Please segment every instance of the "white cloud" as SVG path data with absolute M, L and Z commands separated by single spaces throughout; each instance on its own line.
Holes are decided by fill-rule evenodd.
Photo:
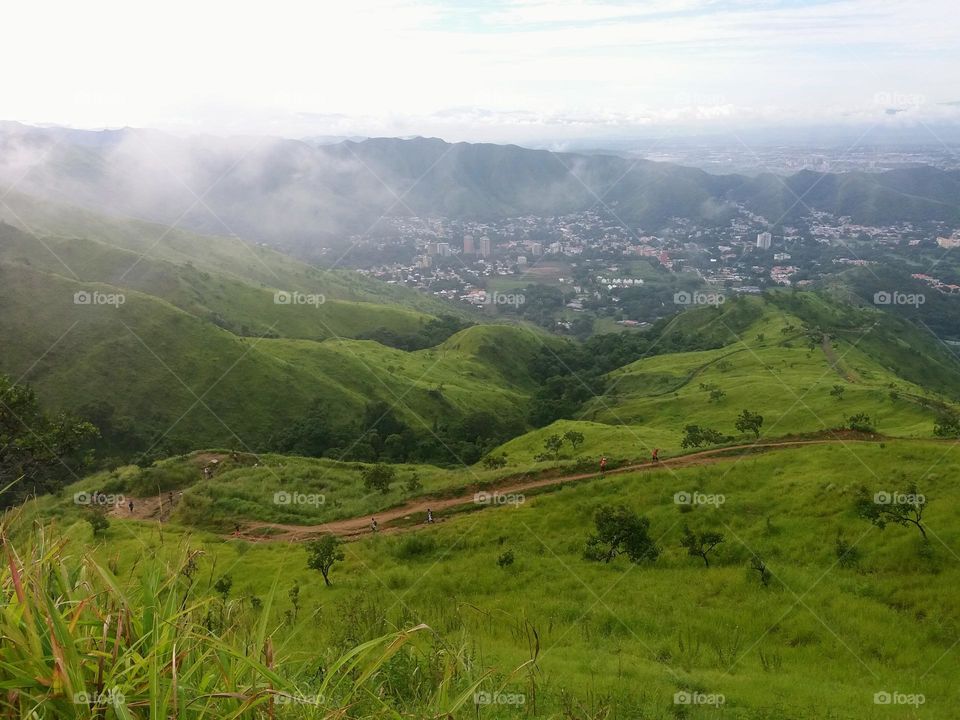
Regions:
M 877 117 L 876 94 L 924 96 L 922 112 L 943 113 L 936 103 L 958 99 L 954 79 L 960 56 L 954 37 L 953 0 L 653 0 L 641 3 L 514 0 L 487 7 L 388 0 L 247 3 L 170 1 L 151 5 L 105 0 L 92 5 L 67 2 L 20 3 L 4 9 L 7 32 L 0 54 L 5 71 L 0 118 L 90 126 L 144 125 L 249 132 L 362 134 L 443 131 L 450 137 L 510 137 L 508 128 L 585 129 L 680 123 L 707 125 L 740 119 L 745 122 Z M 449 112 L 449 108 L 489 108 L 487 112 Z

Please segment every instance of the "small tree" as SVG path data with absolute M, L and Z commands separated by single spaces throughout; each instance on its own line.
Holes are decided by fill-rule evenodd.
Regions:
M 755 554 L 751 556 L 750 567 L 754 571 L 758 572 L 760 581 L 763 586 L 768 586 L 771 578 L 772 574 L 767 567 L 765 561 L 761 556 Z
M 94 537 L 102 536 L 110 526 L 110 522 L 104 511 L 96 510 L 89 514 L 86 518 L 91 527 Z
M 719 444 L 728 440 L 729 438 L 718 431 L 692 424 L 686 426 L 684 430 L 685 433 L 681 443 L 682 448 L 698 448 L 704 445 L 715 444 Z
M 875 430 L 873 423 L 869 415 L 862 413 L 857 413 L 849 417 L 847 425 L 850 430 L 866 433 L 873 433 Z
M 938 416 L 935 421 L 934 428 L 934 434 L 939 437 L 956 437 L 960 436 L 960 415 L 951 411 L 947 411 Z
M 288 597 L 291 603 L 293 610 L 293 619 L 296 620 L 298 616 L 300 606 L 300 602 L 299 598 L 300 594 L 300 587 L 299 583 L 295 581 L 288 592 Z
M 371 467 L 366 467 L 361 470 L 361 474 L 365 487 L 369 490 L 377 490 L 384 494 L 389 492 L 391 484 L 396 480 L 396 472 L 394 468 L 383 464 L 378 464 Z
M 307 563 L 309 568 L 320 571 L 327 587 L 332 585 L 329 579 L 329 573 L 334 563 L 343 560 L 345 556 L 341 547 L 342 543 L 339 538 L 331 534 L 325 534 L 320 539 L 312 541 L 307 544 L 308 559 Z
M 507 456 L 503 454 L 499 456 L 489 455 L 482 460 L 482 465 L 487 469 L 498 469 L 507 466 Z
M 838 563 L 842 568 L 850 568 L 858 565 L 860 558 L 860 551 L 843 536 L 842 530 L 838 530 L 835 542 L 835 551 Z
M 573 430 L 569 430 L 562 437 L 570 443 L 574 451 L 584 442 L 584 436 L 581 432 Z
M 923 514 L 928 502 L 926 496 L 920 493 L 915 483 L 911 483 L 906 492 L 878 492 L 871 495 L 865 487 L 861 487 L 858 493 L 855 506 L 858 516 L 868 521 L 882 530 L 890 523 L 903 526 L 914 525 L 920 532 L 924 540 L 928 540 L 923 523 Z
M 699 533 L 693 532 L 690 527 L 685 525 L 683 537 L 681 541 L 681 546 L 685 548 L 690 556 L 695 557 L 700 557 L 704 562 L 706 567 L 709 567 L 708 555 L 720 544 L 724 542 L 724 537 L 721 533 L 710 531 Z
M 414 470 L 408 477 L 405 482 L 405 489 L 412 494 L 420 492 L 423 488 L 422 482 L 418 473 Z
M 735 426 L 738 431 L 742 433 L 753 433 L 755 438 L 759 438 L 762 425 L 764 420 L 762 416 L 757 413 L 744 409 L 738 417 Z
M 507 550 L 498 557 L 497 563 L 500 568 L 505 569 L 514 563 L 515 559 L 514 553 L 510 550 Z
M 719 388 L 715 388 L 710 391 L 710 402 L 718 402 L 722 400 L 726 395 L 725 391 Z
M 843 399 L 843 396 L 845 392 L 845 388 L 843 386 L 835 384 L 830 391 L 830 395 L 836 398 L 838 401 Z
M 626 554 L 632 562 L 639 563 L 645 560 L 655 561 L 660 553 L 660 549 L 649 534 L 649 520 L 638 515 L 624 506 L 612 506 L 604 505 L 596 512 L 595 519 L 596 532 L 588 538 L 584 555 L 586 559 L 609 562 L 619 554 Z
M 545 439 L 544 446 L 546 453 L 553 455 L 555 460 L 559 459 L 560 451 L 563 445 L 563 439 L 559 434 L 554 434 Z
M 224 602 L 225 602 L 231 590 L 233 582 L 231 576 L 228 574 L 220 577 L 214 585 L 214 589 L 222 598 Z

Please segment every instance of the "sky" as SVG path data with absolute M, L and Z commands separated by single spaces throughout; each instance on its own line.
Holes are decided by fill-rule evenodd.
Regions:
M 474 2 L 408 2 L 404 0 L 345 0 L 245 2 L 92 0 L 87 3 L 36 0 L 6 6 L 0 57 L 4 74 L 0 119 L 88 128 L 132 126 L 224 134 L 273 134 L 286 136 L 433 135 L 448 139 L 528 142 L 670 133 L 706 133 L 725 127 L 830 124 L 886 124 L 953 122 L 960 116 L 960 43 L 956 0 L 649 0 L 638 2 L 555 0 L 478 0 Z

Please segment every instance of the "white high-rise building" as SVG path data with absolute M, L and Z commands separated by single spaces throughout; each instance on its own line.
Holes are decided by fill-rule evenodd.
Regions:
M 765 231 L 758 234 L 756 240 L 756 247 L 760 249 L 766 250 L 770 249 L 772 242 L 772 236 L 770 232 Z

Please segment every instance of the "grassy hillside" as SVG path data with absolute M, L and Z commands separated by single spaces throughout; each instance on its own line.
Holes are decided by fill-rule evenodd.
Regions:
M 956 664 L 949 652 L 960 639 L 955 587 L 960 578 L 955 552 L 960 536 L 950 510 L 960 499 L 953 477 L 960 469 L 954 445 L 923 440 L 819 446 L 727 461 L 713 466 L 610 477 L 529 498 L 520 505 L 457 516 L 411 535 L 371 537 L 347 546 L 345 560 L 333 568 L 331 589 L 307 566 L 304 546 L 254 543 L 185 534 L 176 527 L 115 520 L 102 540 L 92 540 L 88 524 L 65 515 L 57 527 L 76 549 L 93 546 L 113 564 L 121 581 L 134 577 L 142 555 L 164 557 L 185 544 L 204 551 L 196 569 L 203 585 L 229 574 L 228 602 L 244 608 L 279 584 L 274 643 L 286 653 L 306 659 L 322 649 L 371 639 L 389 628 L 428 623 L 451 653 L 465 649 L 476 668 L 497 668 L 482 689 L 524 695 L 524 707 L 501 705 L 469 707 L 453 717 L 507 718 L 522 710 L 536 717 L 633 718 L 705 717 L 815 719 L 825 718 L 954 717 Z M 658 560 L 634 566 L 621 556 L 608 564 L 584 559 L 583 550 L 597 507 L 621 503 L 649 518 L 651 533 L 663 550 Z M 883 531 L 858 518 L 853 510 L 857 488 L 903 492 L 912 480 L 930 500 L 924 522 L 931 542 L 923 544 L 915 528 L 889 526 Z M 679 545 L 685 523 L 698 531 L 715 530 L 725 537 L 707 569 Z M 887 708 L 874 703 L 876 693 L 923 695 L 923 705 Z M 723 503 L 690 507 L 673 501 L 676 492 L 722 495 Z M 677 705 L 678 691 L 723 697 L 719 707 Z M 772 577 L 766 587 L 748 566 L 753 555 L 763 556 Z M 840 564 L 833 542 L 838 533 L 856 550 Z M 297 614 L 282 593 L 298 584 Z M 507 675 L 533 656 L 536 664 L 513 677 Z M 509 550 L 514 562 L 497 564 Z
M 524 378 L 498 370 L 494 358 L 450 347 L 407 353 L 368 341 L 336 340 L 325 341 L 239 337 L 156 297 L 123 288 L 74 281 L 64 277 L 4 263 L 0 265 L 0 302 L 6 310 L 0 317 L 0 337 L 5 338 L 2 370 L 32 383 L 46 401 L 59 408 L 77 410 L 92 402 L 108 406 L 116 422 L 135 426 L 142 447 L 160 443 L 175 450 L 222 444 L 261 449 L 269 439 L 319 403 L 332 423 L 359 422 L 367 405 L 381 400 L 405 421 L 427 433 L 434 422 L 454 420 L 480 407 L 504 417 L 519 417 L 524 401 Z M 125 293 L 125 302 L 119 306 L 74 304 L 74 292 Z M 524 340 L 526 331 L 498 326 L 479 331 L 494 338 L 503 332 L 501 347 L 508 349 L 515 340 Z

